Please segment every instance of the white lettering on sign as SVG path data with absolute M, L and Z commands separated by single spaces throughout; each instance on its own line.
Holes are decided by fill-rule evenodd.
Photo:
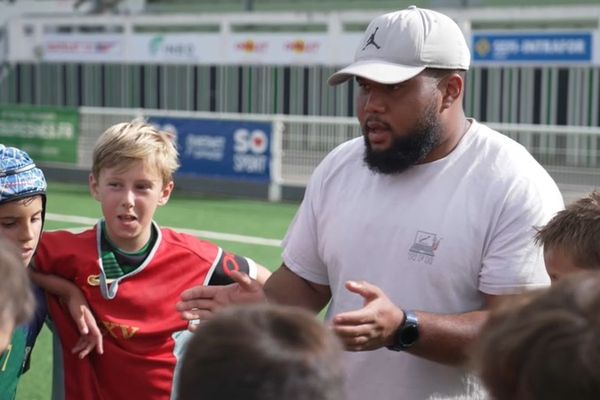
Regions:
M 264 131 L 257 129 L 251 131 L 241 127 L 234 132 L 234 146 L 233 167 L 234 171 L 247 173 L 262 174 L 266 173 L 268 157 L 264 154 L 268 148 L 268 138 Z
M 221 136 L 197 135 L 190 134 L 186 137 L 185 146 L 185 154 L 195 159 L 204 159 L 212 161 L 221 161 L 224 157 L 226 138 Z
M 497 40 L 493 42 L 493 50 L 497 57 L 506 58 L 513 54 L 517 54 L 519 51 L 519 41 L 512 39 L 507 39 L 505 40 Z
M 233 158 L 234 163 L 233 167 L 235 172 L 255 173 L 260 174 L 265 173 L 267 166 L 267 157 L 263 155 L 259 156 L 255 155 L 235 154 Z
M 524 54 L 585 54 L 585 41 L 578 39 L 562 39 L 558 40 L 540 39 L 533 40 L 523 40 L 521 49 Z
M 34 122 L 12 121 L 0 121 L 0 136 L 16 136 L 24 138 L 60 139 L 71 139 L 74 137 L 73 126 L 71 123 L 65 122 Z
M 268 142 L 267 135 L 261 130 L 254 130 L 251 132 L 247 129 L 242 128 L 234 131 L 234 151 L 237 153 L 246 153 L 251 152 L 255 154 L 264 154 L 268 147 Z

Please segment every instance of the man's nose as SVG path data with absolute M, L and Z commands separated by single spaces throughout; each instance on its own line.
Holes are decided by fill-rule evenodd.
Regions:
M 378 91 L 372 89 L 368 94 L 365 100 L 364 109 L 366 112 L 383 113 L 386 109 L 386 96 Z

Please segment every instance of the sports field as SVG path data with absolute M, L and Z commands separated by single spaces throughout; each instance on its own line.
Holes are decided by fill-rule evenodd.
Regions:
M 280 264 L 280 249 L 278 245 L 284 234 L 297 208 L 298 204 L 277 203 L 243 200 L 186 198 L 175 192 L 168 204 L 158 210 L 155 218 L 159 225 L 190 230 L 205 239 L 218 244 L 229 251 L 248 256 L 272 270 Z M 100 216 L 99 204 L 90 196 L 86 186 L 69 185 L 50 182 L 49 186 L 46 230 L 87 227 Z M 51 380 L 51 336 L 45 327 L 33 352 L 31 369 L 21 380 L 16 400 L 50 400 Z

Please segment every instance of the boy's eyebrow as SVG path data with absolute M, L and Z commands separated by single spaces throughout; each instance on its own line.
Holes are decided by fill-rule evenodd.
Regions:
M 0 219 L 2 220 L 11 219 L 17 219 L 22 218 L 27 216 L 21 215 L 0 215 Z M 28 217 L 32 217 L 41 214 L 43 211 L 44 210 L 40 208 L 40 209 Z

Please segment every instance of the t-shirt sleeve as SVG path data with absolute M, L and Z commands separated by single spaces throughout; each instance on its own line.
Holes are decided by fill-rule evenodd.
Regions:
M 66 262 L 61 254 L 65 255 L 64 249 L 66 244 L 71 245 L 71 238 L 64 236 L 62 232 L 56 232 L 43 233 L 37 248 L 33 261 L 33 268 L 38 272 L 55 275 L 73 282 L 76 278 L 77 272 L 76 263 Z M 85 251 L 74 247 L 71 254 L 74 255 L 79 251 Z
M 53 233 L 44 233 L 42 236 L 37 248 L 33 261 L 33 266 L 35 270 L 42 273 L 53 274 L 57 273 L 52 262 L 52 254 L 50 249 L 52 246 L 51 242 L 54 240 Z
M 239 271 L 248 274 L 251 278 L 255 279 L 257 275 L 257 268 L 256 264 L 252 259 L 223 251 L 220 248 L 219 251 L 207 278 L 207 285 L 225 285 L 233 283 L 233 281 L 230 277 L 230 271 Z
M 329 280 L 326 266 L 321 257 L 319 251 L 319 238 L 317 214 L 319 199 L 319 189 L 321 185 L 324 167 L 322 163 L 314 172 L 306 189 L 304 198 L 293 220 L 290 225 L 282 243 L 283 247 L 282 260 L 288 268 L 299 276 L 311 282 L 323 285 L 329 285 Z
M 512 294 L 549 285 L 550 281 L 545 268 L 542 249 L 534 241 L 536 227 L 541 227 L 560 210 L 564 207 L 562 197 L 555 184 L 548 180 L 545 184 L 538 182 L 534 184 L 521 179 L 513 185 L 508 193 L 490 236 L 489 245 L 484 249 L 483 262 L 479 282 L 479 288 L 482 292 L 493 295 Z

